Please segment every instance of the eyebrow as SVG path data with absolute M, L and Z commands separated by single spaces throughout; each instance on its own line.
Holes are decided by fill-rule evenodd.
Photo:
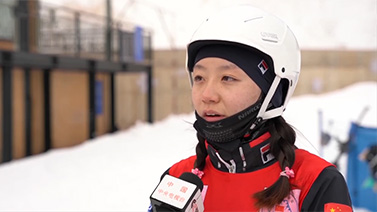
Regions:
M 234 64 L 229 62 L 228 64 L 224 65 L 222 65 L 216 68 L 216 69 L 221 71 L 234 69 L 238 67 L 238 66 Z M 202 65 L 197 63 L 197 64 L 194 65 L 193 69 L 205 70 L 206 69 L 205 66 Z

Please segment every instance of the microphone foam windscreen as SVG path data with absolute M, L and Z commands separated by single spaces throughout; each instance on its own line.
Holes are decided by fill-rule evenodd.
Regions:
M 192 173 L 188 172 L 185 172 L 178 178 L 194 184 L 199 187 L 200 191 L 202 191 L 203 187 L 203 183 L 201 179 L 196 175 Z

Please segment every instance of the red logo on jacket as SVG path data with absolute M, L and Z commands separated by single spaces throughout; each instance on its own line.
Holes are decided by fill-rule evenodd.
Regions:
M 270 149 L 270 144 L 267 144 L 265 145 L 260 148 L 261 158 L 264 164 L 265 164 L 270 161 L 274 159 L 274 156 L 271 154 Z

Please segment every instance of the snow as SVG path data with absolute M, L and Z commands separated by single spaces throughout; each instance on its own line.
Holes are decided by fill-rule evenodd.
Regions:
M 192 126 L 194 119 L 194 113 L 169 116 L 164 120 L 151 124 L 140 122 L 130 129 L 102 136 L 73 147 L 60 149 L 54 149 L 42 154 L 12 161 L 0 165 L 0 211 L 128 211 L 133 212 L 146 211 L 149 205 L 149 197 L 158 182 L 162 173 L 175 162 L 194 154 L 196 142 L 195 131 Z M 331 155 L 326 152 L 331 146 L 327 146 L 321 150 L 319 143 L 318 111 L 322 109 L 325 130 L 329 127 L 328 121 L 332 121 L 331 133 L 342 138 L 346 138 L 351 121 L 357 121 L 361 111 L 366 106 L 370 107 L 365 116 L 359 123 L 364 126 L 377 127 L 377 82 L 361 82 L 333 92 L 320 95 L 309 95 L 294 97 L 289 104 L 284 116 L 290 124 L 294 125 L 307 139 L 297 145 L 318 155 L 322 152 L 325 159 L 332 160 Z M 345 176 L 346 156 L 340 161 L 340 170 Z M 335 154 L 333 148 L 330 153 Z M 358 212 L 366 210 L 357 209 Z

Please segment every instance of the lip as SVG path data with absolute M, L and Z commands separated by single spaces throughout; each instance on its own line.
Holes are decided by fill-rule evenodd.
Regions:
M 213 110 L 204 110 L 202 114 L 202 119 L 203 117 L 206 121 L 211 122 L 213 122 L 221 120 L 225 118 L 225 116 L 220 113 Z M 209 116 L 205 114 L 215 114 L 218 116 Z

